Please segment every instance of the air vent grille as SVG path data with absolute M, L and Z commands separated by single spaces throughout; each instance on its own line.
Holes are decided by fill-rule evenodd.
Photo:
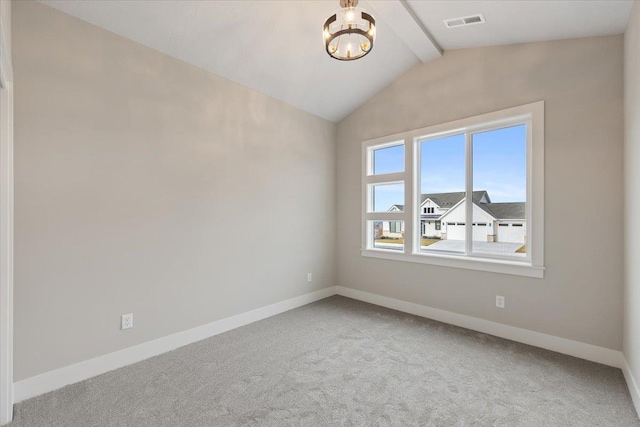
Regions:
M 482 14 L 475 15 L 457 18 L 448 19 L 444 21 L 446 28 L 452 28 L 477 24 L 481 24 L 486 22 Z

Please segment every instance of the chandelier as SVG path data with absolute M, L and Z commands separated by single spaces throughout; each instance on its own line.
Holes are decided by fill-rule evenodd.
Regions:
M 359 0 L 340 0 L 340 6 L 343 8 L 325 21 L 323 28 L 323 34 L 326 51 L 333 58 L 346 61 L 359 59 L 366 55 L 372 50 L 376 34 L 375 19 L 363 10 L 357 7 Z

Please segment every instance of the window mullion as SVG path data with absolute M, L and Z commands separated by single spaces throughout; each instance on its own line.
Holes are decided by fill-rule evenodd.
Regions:
M 526 206 L 525 223 L 527 228 L 526 233 L 527 237 L 525 243 L 528 247 L 527 254 L 527 260 L 531 263 L 533 263 L 535 255 L 537 252 L 536 247 L 537 243 L 537 239 L 532 239 L 533 231 L 538 224 L 534 224 L 533 217 L 533 209 L 534 205 L 533 200 L 533 156 L 533 139 L 532 135 L 533 129 L 531 118 L 526 123 L 526 130 L 527 134 L 526 145 L 527 149 L 526 156 Z M 541 204 L 536 203 L 535 206 L 540 206 Z
M 473 181 L 472 177 L 473 169 L 472 161 L 473 157 L 472 148 L 472 136 L 469 132 L 465 132 L 466 173 L 466 180 L 465 219 L 465 254 L 468 255 L 472 252 L 472 236 L 473 228 L 472 230 L 473 212 Z
M 420 143 L 413 137 L 409 142 L 412 148 L 412 159 L 411 168 L 412 176 L 410 177 L 412 184 L 412 188 L 411 197 L 413 202 L 413 206 L 411 212 L 411 222 L 413 227 L 412 242 L 412 246 L 409 248 L 412 253 L 419 253 L 421 248 L 420 244 L 422 236 L 422 230 L 420 206 L 421 194 L 422 190 L 421 186 L 420 177 L 422 172 L 420 160 L 421 152 Z
M 404 252 L 410 255 L 413 251 L 414 234 L 415 230 L 414 228 L 413 213 L 415 211 L 414 204 L 414 181 L 413 177 L 414 171 L 414 148 L 413 139 L 409 137 L 404 139 L 405 161 L 404 190 L 405 201 L 404 216 L 405 214 L 404 231 Z

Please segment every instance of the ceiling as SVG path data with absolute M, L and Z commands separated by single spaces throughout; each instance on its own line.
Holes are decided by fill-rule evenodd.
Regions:
M 322 24 L 338 7 L 338 1 L 138 1 L 96 0 L 76 1 L 57 0 L 42 2 L 55 8 L 120 35 L 207 70 L 245 86 L 332 121 L 340 120 L 420 60 L 383 22 L 378 24 L 379 37 L 371 54 L 357 61 L 343 62 L 330 58 L 324 50 L 322 39 Z
M 527 0 L 508 1 L 502 0 L 486 1 L 408 0 L 409 5 L 444 50 L 484 46 L 499 45 L 617 34 L 624 33 L 634 1 L 606 0 Z M 447 29 L 442 20 L 472 15 L 482 13 L 486 20 L 486 24 Z
M 373 51 L 363 59 L 350 62 L 335 61 L 324 52 L 321 35 L 322 24 L 338 7 L 338 0 L 223 1 L 69 0 L 40 0 L 45 4 L 93 24 L 324 118 L 335 122 L 339 121 L 414 65 L 439 58 L 441 50 L 623 33 L 633 4 L 631 0 L 608 1 L 586 0 L 525 1 L 521 0 L 476 1 L 361 0 L 360 5 L 374 14 L 377 22 L 377 38 Z M 443 20 L 477 14 L 484 14 L 486 24 L 450 29 L 445 28 Z

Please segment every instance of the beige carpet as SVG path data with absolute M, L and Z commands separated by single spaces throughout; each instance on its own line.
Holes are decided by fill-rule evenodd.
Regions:
M 382 308 L 342 297 L 331 298 L 294 310 L 18 404 L 12 427 L 169 426 L 481 426 L 640 426 L 620 370 Z

